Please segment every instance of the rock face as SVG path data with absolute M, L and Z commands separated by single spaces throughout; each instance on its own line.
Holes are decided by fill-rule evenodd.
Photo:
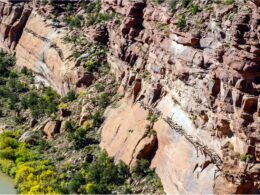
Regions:
M 117 160 L 121 159 L 130 165 L 138 159 L 136 154 L 141 151 L 144 139 L 145 125 L 148 109 L 160 113 L 159 118 L 152 127 L 157 133 L 158 147 L 148 155 L 151 160 L 151 166 L 155 168 L 162 181 L 165 191 L 171 193 L 259 193 L 260 186 L 259 173 L 260 168 L 259 159 L 259 132 L 260 128 L 259 117 L 259 75 L 260 71 L 259 50 L 259 8 L 250 2 L 240 2 L 225 9 L 215 6 L 214 11 L 218 16 L 225 33 L 217 28 L 212 20 L 208 18 L 210 31 L 201 33 L 197 32 L 179 32 L 176 28 L 176 23 L 165 7 L 157 5 L 147 4 L 143 1 L 130 2 L 103 0 L 103 10 L 112 10 L 123 17 L 121 24 L 111 22 L 108 27 L 110 54 L 108 58 L 113 72 L 122 80 L 121 92 L 125 92 L 125 97 L 118 108 L 109 110 L 102 131 L 102 147 Z M 232 21 L 223 16 L 230 12 L 234 7 L 240 10 L 252 10 L 248 12 L 238 12 Z M 253 156 L 253 159 L 244 162 L 242 156 Z M 165 28 L 158 28 L 158 23 Z M 146 145 L 151 141 L 147 140 Z
M 12 5 L 5 2 L 0 1 L 0 20 L 1 22 L 0 27 L 1 41 L 3 45 L 6 49 L 14 50 L 22 34 L 23 29 L 26 24 L 26 23 L 31 12 L 31 8 L 26 4 L 27 5 L 21 4 L 16 4 Z
M 74 82 L 73 80 L 76 76 L 75 67 L 75 63 L 69 59 L 71 52 L 69 47 L 63 43 L 63 37 L 65 36 L 63 32 L 57 29 L 53 28 L 44 22 L 44 18 L 38 14 L 34 12 L 32 12 L 25 27 L 16 49 L 17 65 L 20 66 L 26 66 L 31 69 L 36 75 L 36 79 L 43 82 L 45 84 L 51 86 L 63 95 L 70 87 L 70 85 L 75 85 L 76 79 Z
M 0 0 L 0 16 L 1 20 L 0 25 L 0 29 L 1 47 L 9 51 L 16 53 L 17 65 L 21 67 L 25 66 L 32 70 L 36 77 L 36 81 L 45 85 L 50 86 L 57 90 L 60 94 L 64 95 L 68 90 L 76 87 L 76 83 L 80 81 L 80 75 L 84 74 L 84 70 L 75 67 L 76 62 L 71 58 L 72 52 L 71 45 L 64 43 L 63 39 L 67 35 L 67 31 L 63 28 L 56 28 L 52 23 L 52 21 L 48 20 L 42 15 L 38 13 L 37 9 L 32 7 L 32 4 L 20 3 L 5 3 Z
M 106 119 L 101 129 L 101 146 L 117 161 L 122 160 L 131 167 L 139 159 L 148 159 L 162 181 L 165 191 L 170 194 L 181 193 L 214 193 L 218 194 L 227 193 L 260 193 L 260 97 L 260 35 L 259 30 L 260 18 L 259 1 L 255 0 L 249 1 L 240 0 L 231 5 L 216 4 L 209 1 L 195 1 L 202 7 L 208 7 L 210 11 L 204 10 L 198 14 L 199 18 L 194 18 L 191 13 L 187 18 L 187 32 L 180 31 L 177 26 L 178 21 L 165 5 L 154 5 L 148 1 L 102 0 L 102 12 L 114 12 L 120 18 L 121 22 L 113 20 L 104 25 L 89 29 L 83 29 L 87 37 L 94 42 L 108 42 L 109 49 L 108 60 L 112 71 L 121 83 L 118 93 L 125 95 L 118 103 L 116 107 L 109 108 L 106 112 Z M 21 3 L 13 3 L 1 1 L 0 6 L 0 34 L 2 47 L 16 53 L 18 66 L 26 66 L 33 70 L 39 81 L 51 86 L 62 94 L 75 87 L 89 86 L 94 78 L 92 74 L 82 71 L 71 58 L 71 47 L 62 41 L 67 32 L 65 28 L 57 29 L 52 25 L 29 4 Z M 56 131 L 56 123 L 51 123 L 43 130 L 50 138 Z

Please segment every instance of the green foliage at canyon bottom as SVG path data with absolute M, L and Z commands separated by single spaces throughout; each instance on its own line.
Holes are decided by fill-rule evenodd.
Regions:
M 106 153 L 100 150 L 99 145 L 99 136 L 98 129 L 103 120 L 103 113 L 106 107 L 111 103 L 112 93 L 103 92 L 104 88 L 101 88 L 102 82 L 100 81 L 93 86 L 99 92 L 93 100 L 89 100 L 95 107 L 97 111 L 89 116 L 91 122 L 86 122 L 80 126 L 76 125 L 78 122 L 70 120 L 65 123 L 66 132 L 51 140 L 47 140 L 44 136 L 42 131 L 30 127 L 29 120 L 37 120 L 39 124 L 47 118 L 58 118 L 59 113 L 59 109 L 67 109 L 74 104 L 77 106 L 80 104 L 79 98 L 84 96 L 84 93 L 78 95 L 71 90 L 64 98 L 60 98 L 58 94 L 50 88 L 42 87 L 36 89 L 34 83 L 34 79 L 31 72 L 25 68 L 20 71 L 14 71 L 15 58 L 0 51 L 0 101 L 1 99 L 0 125 L 6 124 L 5 129 L 0 134 L 0 169 L 15 179 L 16 187 L 19 193 L 26 194 L 62 194 L 77 193 L 86 194 L 125 193 L 137 193 L 142 191 L 145 186 L 149 188 L 148 192 L 163 192 L 160 180 L 153 170 L 149 169 L 149 162 L 146 160 L 139 160 L 131 172 L 123 162 L 115 164 L 113 159 L 108 157 Z M 27 141 L 22 141 L 26 133 L 28 133 L 28 137 Z

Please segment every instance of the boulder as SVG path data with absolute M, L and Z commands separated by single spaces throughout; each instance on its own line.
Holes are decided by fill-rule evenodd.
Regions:
M 60 133 L 61 123 L 61 121 L 55 120 L 53 121 L 49 121 L 45 126 L 43 129 L 43 133 L 47 136 L 48 139 L 53 138 L 53 137 L 55 134 Z

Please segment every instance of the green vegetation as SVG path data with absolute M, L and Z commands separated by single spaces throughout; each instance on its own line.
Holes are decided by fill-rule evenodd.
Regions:
M 233 4 L 234 2 L 234 0 L 224 0 L 224 4 L 229 5 Z
M 154 171 L 149 168 L 150 164 L 148 160 L 142 159 L 141 159 L 137 161 L 135 166 L 133 168 L 133 177 L 138 178 L 146 178 L 147 181 L 149 185 L 155 186 L 159 189 L 163 189 L 162 188 L 161 182 L 159 178 L 155 173 Z
M 82 27 L 83 18 L 79 16 L 67 16 L 66 15 L 65 20 L 69 27 L 74 28 L 78 28 Z
M 169 6 L 170 11 L 173 12 L 177 9 L 176 8 L 178 1 L 176 0 L 170 0 L 168 4 Z
M 199 9 L 198 5 L 196 5 L 192 4 L 191 9 L 192 14 L 194 15 L 198 13 L 199 11 L 200 13 L 200 7 Z
M 42 117 L 45 115 L 50 116 L 50 115 L 58 110 L 57 108 L 59 104 L 58 98 L 59 98 L 58 94 L 53 90 L 49 87 L 45 87 L 47 88 L 43 88 L 42 93 L 41 95 L 37 95 L 39 94 L 34 90 L 31 91 L 26 94 L 22 97 L 21 102 L 22 108 L 27 109 L 29 108 L 31 111 L 32 117 L 37 119 Z
M 88 3 L 84 2 L 86 1 L 81 1 L 80 6 L 85 10 L 86 14 L 86 16 L 85 17 L 81 15 L 75 15 L 76 12 L 75 9 L 71 3 L 68 4 L 66 8 L 66 14 L 64 20 L 68 25 L 71 28 L 79 28 L 85 25 L 88 26 L 96 25 L 97 24 L 101 24 L 115 18 L 115 14 L 113 13 L 101 13 L 101 0 L 96 0 L 98 1 L 92 1 Z
M 15 63 L 15 59 L 14 57 L 10 55 L 6 55 L 6 53 L 1 50 L 0 53 L 0 76 L 2 77 L 6 77 L 8 76 L 10 72 L 9 72 L 8 68 L 14 65 Z
M 251 154 L 240 154 L 240 160 L 243 161 L 249 162 L 253 160 L 255 157 Z
M 86 26 L 90 26 L 103 23 L 113 19 L 115 18 L 115 14 L 113 13 L 100 13 L 101 9 L 101 0 L 96 0 L 98 1 L 91 1 L 86 7 L 85 5 L 85 10 L 87 14 L 86 20 Z
M 81 38 L 80 39 L 76 32 L 76 34 L 69 35 L 64 38 L 64 42 L 69 43 L 71 43 L 76 46 L 77 45 L 84 45 L 84 47 L 80 50 L 76 49 L 79 47 L 74 47 L 74 49 L 72 57 L 75 59 L 80 61 L 80 63 L 87 71 L 92 72 L 96 72 L 103 73 L 107 74 L 109 70 L 109 67 L 106 61 L 107 53 L 107 45 L 99 44 L 94 44 L 89 42 L 85 39 Z
M 6 132 L 0 134 L 0 169 L 7 174 L 12 175 L 12 177 L 15 173 L 18 165 L 29 161 L 35 160 L 39 157 L 38 156 L 36 152 L 31 151 L 25 143 L 18 142 L 18 138 L 20 137 L 21 133 L 20 131 L 14 131 L 16 132 L 8 131 L 4 131 Z
M 16 116 L 15 121 L 20 124 L 23 120 L 23 119 L 20 113 L 25 110 L 29 109 L 31 114 L 33 118 L 37 119 L 44 116 L 49 116 L 53 113 L 57 111 L 58 99 L 59 98 L 58 94 L 49 87 L 45 87 L 38 89 L 29 86 L 33 81 L 32 73 L 26 68 L 21 69 L 20 73 L 12 71 L 11 68 L 15 61 L 13 57 L 2 52 L 0 52 L 0 97 L 2 110 L 2 115 L 9 115 L 14 112 Z
M 60 193 L 58 189 L 58 178 L 53 165 L 50 162 L 42 160 L 44 161 L 31 161 L 18 165 L 16 172 L 15 178 L 15 182 L 18 187 L 18 192 L 22 194 L 56 194 Z
M 98 105 L 102 108 L 105 108 L 109 105 L 110 101 L 110 99 L 109 94 L 105 93 L 104 93 L 99 97 L 98 101 Z
M 66 97 L 65 95 L 62 99 L 62 101 L 66 103 L 66 102 L 70 102 L 76 100 L 77 99 L 77 95 L 75 91 L 74 90 L 70 90 L 66 95 Z
M 180 1 L 182 6 L 185 7 L 186 7 L 190 4 L 192 0 L 182 0 Z
M 180 28 L 182 31 L 186 26 L 186 20 L 185 15 L 183 15 L 179 17 L 177 24 L 178 28 Z
M 66 121 L 65 123 L 65 127 L 64 127 L 66 131 L 71 132 L 72 132 L 76 129 L 74 128 L 75 124 L 71 121 Z
M 166 0 L 153 0 L 153 2 L 155 2 L 157 4 L 161 4 Z
M 158 119 L 158 116 L 154 113 L 153 112 L 149 112 L 148 116 L 147 117 L 147 121 L 148 119 L 151 123 L 155 123 Z
M 138 161 L 131 174 L 127 166 L 122 161 L 115 165 L 112 158 L 110 158 L 103 152 L 98 151 L 98 153 L 92 154 L 95 160 L 85 162 L 80 170 L 75 170 L 72 176 L 61 174 L 65 171 L 63 167 L 58 168 L 50 161 L 42 159 L 42 156 L 36 154 L 34 146 L 23 143 L 17 141 L 20 136 L 20 131 L 6 131 L 0 135 L 0 166 L 1 170 L 10 175 L 14 176 L 18 192 L 24 194 L 44 194 L 48 193 L 55 194 L 64 193 L 68 194 L 73 193 L 83 193 L 94 194 L 111 193 L 116 191 L 119 193 L 131 193 L 130 183 L 127 183 L 129 178 L 133 177 L 138 180 L 142 180 L 146 178 L 148 183 L 160 188 L 161 188 L 160 180 L 153 171 L 149 169 L 149 162 L 146 160 L 142 160 Z M 81 143 L 85 130 L 81 129 L 76 130 L 77 141 Z M 70 170 L 70 167 L 65 168 Z

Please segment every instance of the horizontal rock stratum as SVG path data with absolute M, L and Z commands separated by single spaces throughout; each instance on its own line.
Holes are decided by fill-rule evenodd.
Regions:
M 229 5 L 200 0 L 196 1 L 202 9 L 196 16 L 189 14 L 186 20 L 186 30 L 178 29 L 179 21 L 164 3 L 160 5 L 146 1 L 102 0 L 102 12 L 115 14 L 120 19 L 108 21 L 104 26 L 82 27 L 82 32 L 90 41 L 107 43 L 109 48 L 107 56 L 111 70 L 117 77 L 121 84 L 118 93 L 123 97 L 117 104 L 106 110 L 106 118 L 101 129 L 101 146 L 117 161 L 122 160 L 131 167 L 139 159 L 148 159 L 161 179 L 165 192 L 170 194 L 181 193 L 230 193 L 260 193 L 260 37 L 260 13 L 259 0 L 245 1 L 239 0 Z M 33 70 L 39 81 L 56 89 L 59 93 L 64 94 L 69 90 L 79 87 L 78 82 L 84 80 L 85 85 L 79 85 L 86 88 L 93 78 L 79 66 L 77 61 L 70 58 L 72 51 L 71 45 L 64 43 L 63 39 L 70 30 L 64 26 L 57 27 L 45 16 L 52 12 L 47 5 L 38 5 L 37 1 L 16 3 L 0 1 L 0 27 L 1 47 L 16 54 L 18 66 L 26 66 Z

